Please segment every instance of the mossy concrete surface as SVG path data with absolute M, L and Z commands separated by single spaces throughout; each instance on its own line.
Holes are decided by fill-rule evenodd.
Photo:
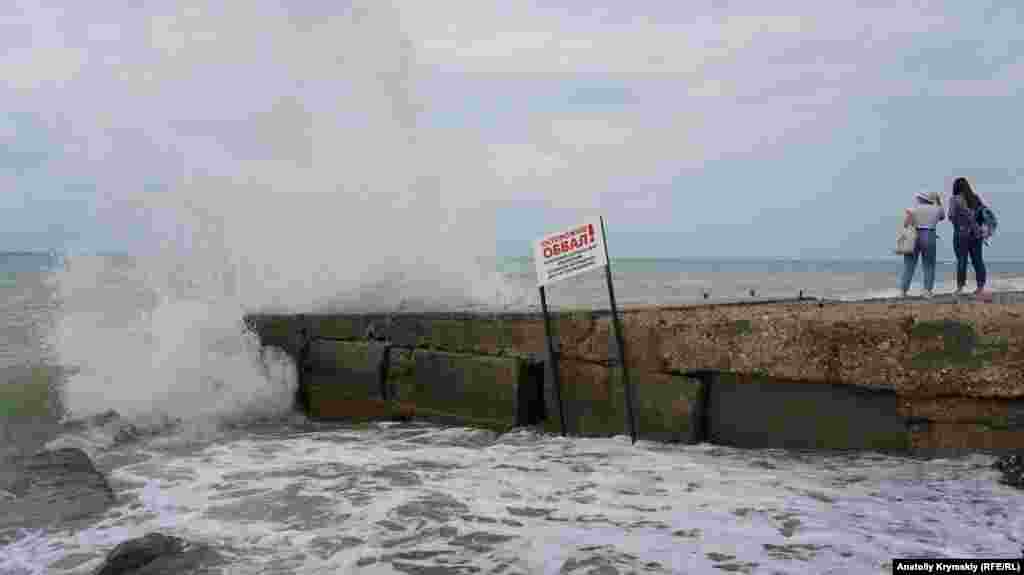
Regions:
M 910 331 L 911 338 L 937 343 L 941 340 L 941 345 L 928 346 L 914 354 L 911 360 L 911 366 L 916 369 L 928 369 L 961 368 L 980 369 L 999 355 L 1007 353 L 1009 346 L 1008 338 L 997 336 L 981 337 L 976 332 L 974 326 L 969 323 L 952 319 L 940 320 L 915 322 Z
M 979 399 L 959 397 L 918 398 L 912 397 L 901 397 L 900 402 L 900 413 L 908 419 L 938 423 L 979 424 L 994 428 L 1024 430 L 1024 400 Z
M 339 398 L 322 390 L 317 392 L 310 404 L 309 415 L 314 418 L 328 420 L 362 421 L 408 419 L 417 415 L 415 406 L 406 402 L 381 400 L 377 399 L 361 399 L 350 397 Z
M 565 412 L 567 433 L 575 435 L 608 436 L 629 433 L 625 390 L 621 367 L 610 368 L 604 365 L 563 359 L 560 364 L 562 408 Z M 699 439 L 699 416 L 703 385 L 701 381 L 693 378 L 668 374 L 631 371 L 630 376 L 635 391 L 634 404 L 636 412 L 638 438 L 644 439 L 693 443 Z M 561 432 L 559 409 L 553 393 L 549 391 L 545 429 L 552 432 Z
M 437 418 L 447 416 L 452 420 L 473 420 L 487 423 L 489 427 L 513 426 L 523 418 L 520 412 L 520 387 L 531 385 L 526 363 L 522 358 L 478 356 L 418 349 L 414 350 L 393 349 L 388 364 L 387 385 L 396 398 L 416 406 L 417 415 L 432 414 Z
M 66 371 L 56 366 L 38 365 L 21 368 L 7 368 L 0 372 L 0 405 L 0 419 L 29 418 L 59 416 L 60 406 L 60 383 Z
M 915 426 L 911 433 L 911 443 L 915 452 L 925 455 L 933 454 L 946 456 L 977 452 L 1003 453 L 1019 451 L 1024 444 L 1024 429 L 1020 428 L 1012 429 L 993 427 L 987 425 L 974 423 L 938 423 L 931 422 Z
M 388 347 L 382 344 L 366 342 L 344 342 L 325 340 L 313 340 L 309 345 L 303 381 L 308 401 L 311 406 L 320 401 L 363 400 L 367 399 L 384 400 L 383 380 L 385 364 Z
M 741 381 L 725 375 L 709 395 L 712 430 L 722 442 L 770 446 L 759 434 L 788 446 L 882 448 L 914 445 L 983 445 L 978 433 L 1012 439 L 1023 419 L 1017 402 L 1024 401 L 1024 294 L 999 294 L 991 303 L 972 300 L 834 302 L 792 301 L 631 309 L 621 313 L 626 359 L 635 387 L 640 436 L 658 429 L 670 437 L 692 436 L 682 405 L 693 407 L 691 384 L 668 375 L 714 370 L 748 378 Z M 509 382 L 522 380 L 523 364 L 547 357 L 544 323 L 540 314 L 381 313 L 296 316 L 253 316 L 248 318 L 265 343 L 282 347 L 295 357 L 307 337 L 354 341 L 383 340 L 393 344 L 385 397 L 408 399 L 422 408 L 497 421 L 523 421 L 525 399 Z M 577 311 L 552 314 L 553 335 L 559 356 L 567 431 L 574 435 L 627 433 L 621 378 L 608 311 Z M 552 431 L 562 431 L 550 375 L 544 377 L 545 426 Z M 933 424 L 931 432 L 903 433 L 899 440 L 895 429 L 908 423 Z M 514 370 L 498 369 L 501 359 L 520 366 Z
M 911 447 L 905 420 L 899 413 L 896 394 L 837 385 L 816 385 L 798 382 L 790 382 L 726 373 L 711 376 L 707 400 L 707 440 L 713 443 L 746 447 L 774 447 L 830 449 L 869 449 L 883 451 L 903 451 Z
M 278 347 L 286 351 L 295 359 L 301 344 L 299 333 L 303 325 L 302 319 L 297 316 L 279 315 L 253 315 L 246 318 L 248 325 L 259 335 L 262 345 Z
M 701 441 L 701 404 L 703 400 L 704 388 L 703 382 L 698 379 L 682 376 L 656 373 L 632 372 L 630 376 L 635 385 L 636 395 L 635 401 L 638 424 L 638 435 L 640 439 L 693 443 Z M 621 381 L 621 370 L 616 368 L 616 380 Z
M 621 313 L 628 365 L 638 371 L 670 373 L 706 369 L 768 376 L 785 380 L 891 389 L 912 395 L 1024 398 L 1024 296 L 1002 293 L 993 303 L 967 300 L 932 303 L 910 301 L 833 302 L 793 301 L 630 309 Z M 540 314 L 397 313 L 393 314 L 331 314 L 292 318 L 292 327 L 307 326 L 313 336 L 346 339 L 384 338 L 396 346 L 485 355 L 545 355 L 544 323 Z M 615 354 L 609 313 L 604 311 L 553 313 L 551 329 L 564 359 L 602 363 Z M 288 319 L 277 315 L 261 317 L 265 342 L 287 345 Z

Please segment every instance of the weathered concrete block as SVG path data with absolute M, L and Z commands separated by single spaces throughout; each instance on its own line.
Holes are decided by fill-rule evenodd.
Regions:
M 332 314 L 312 316 L 309 318 L 309 322 L 311 334 L 316 337 L 344 340 L 360 340 L 365 339 L 365 333 L 368 326 L 373 320 L 373 316 Z
M 524 354 L 541 355 L 546 354 L 546 343 L 543 319 L 539 315 L 534 317 L 508 318 L 504 320 L 503 327 L 508 333 L 508 340 L 513 349 Z
M 553 379 L 550 375 L 546 376 L 545 386 L 548 417 L 544 425 L 545 429 L 552 432 L 562 432 L 560 420 L 564 417 L 566 426 L 565 433 L 569 435 L 582 435 L 605 436 L 622 434 L 625 423 L 623 407 L 614 389 L 614 385 L 609 368 L 603 365 L 570 360 L 563 357 L 558 363 L 560 379 L 560 390 L 561 404 L 558 403 Z
M 642 439 L 690 443 L 695 443 L 701 440 L 702 428 L 702 414 L 701 409 L 704 398 L 704 384 L 700 379 L 656 373 L 631 372 L 630 375 L 635 384 L 638 425 L 638 436 Z
M 986 425 L 990 427 L 1007 429 L 1018 428 L 1024 430 L 1024 400 L 1008 400 L 988 398 L 978 399 L 966 397 L 900 397 L 900 414 L 909 419 L 924 420 L 940 423 L 970 423 Z
M 415 397 L 416 381 L 415 363 L 413 350 L 404 348 L 392 347 L 389 352 L 389 358 L 385 381 L 388 396 L 399 400 L 410 401 Z
M 337 404 L 344 401 L 385 400 L 384 378 L 388 351 L 388 345 L 368 342 L 345 342 L 325 340 L 314 340 L 310 345 L 307 357 L 305 374 L 302 381 L 311 414 L 323 413 L 327 403 L 333 404 L 332 413 L 340 409 Z
M 418 346 L 422 338 L 427 332 L 430 319 L 419 315 L 401 315 L 399 316 L 378 318 L 374 317 L 370 327 L 376 334 L 381 334 L 396 346 L 413 348 Z
M 598 436 L 629 434 L 625 390 L 621 368 L 611 368 L 598 364 L 562 359 L 560 363 L 562 398 L 568 433 L 573 435 Z M 697 441 L 700 430 L 700 411 L 703 383 L 696 379 L 680 376 L 631 370 L 630 377 L 634 387 L 638 437 L 642 439 L 688 442 Z M 561 432 L 558 407 L 551 389 L 547 394 L 548 401 L 545 428 L 552 432 Z
M 845 449 L 869 449 L 883 451 L 904 451 L 910 447 L 905 419 L 899 413 L 897 395 L 890 391 L 862 389 L 850 386 L 805 383 L 721 373 L 712 377 L 707 392 L 706 438 L 709 442 L 742 447 L 767 447 Z
M 294 316 L 261 315 L 247 317 L 248 323 L 257 334 L 263 346 L 273 346 L 281 348 L 295 359 L 299 348 L 299 342 L 297 337 L 302 325 L 298 318 Z
M 616 339 L 611 315 L 577 314 L 575 318 L 558 322 L 562 330 L 560 341 L 566 358 L 601 363 L 622 357 Z M 669 364 L 663 352 L 664 340 L 673 335 L 659 330 L 656 324 L 639 322 L 637 314 L 619 314 L 626 350 L 626 358 L 630 369 L 652 373 L 663 373 L 669 371 Z
M 695 370 L 717 370 L 746 375 L 742 390 L 723 383 L 709 398 L 718 426 L 711 430 L 721 441 L 764 446 L 885 448 L 910 444 L 910 433 L 897 440 L 899 421 L 981 426 L 1002 437 L 1016 429 L 1024 416 L 1017 405 L 1024 397 L 1024 295 L 1003 293 L 992 302 L 937 300 L 931 302 L 879 301 L 850 303 L 791 301 L 631 309 L 622 314 L 628 364 L 637 388 L 638 411 L 666 409 L 666 397 L 645 406 L 644 400 L 666 390 L 643 373 L 685 373 Z M 295 355 L 303 326 L 316 334 L 354 341 L 372 336 L 389 338 L 394 345 L 440 352 L 526 357 L 546 355 L 544 324 L 540 314 L 380 313 L 376 314 L 293 317 L 265 315 L 251 318 L 264 343 L 280 346 Z M 552 315 L 553 332 L 561 355 L 569 433 L 623 433 L 626 429 L 619 376 L 604 365 L 615 352 L 608 312 L 572 311 Z M 387 380 L 395 398 L 406 379 L 415 391 L 417 360 L 410 352 L 406 368 L 392 366 Z M 940 445 L 947 443 L 982 444 L 961 428 L 955 428 L 957 440 L 939 435 L 934 425 L 927 440 Z M 561 430 L 549 378 L 545 381 L 546 425 L 556 431 Z M 904 403 L 894 406 L 895 399 L 855 399 L 858 390 L 895 392 Z M 682 408 L 672 408 L 672 415 L 647 415 L 678 436 L 683 432 L 673 427 Z M 442 403 L 421 389 L 420 398 L 437 406 Z M 740 406 L 735 415 L 724 416 L 725 404 Z M 313 373 L 314 388 L 326 376 Z M 529 403 L 528 397 L 518 393 L 518 405 Z M 461 414 L 481 410 L 459 407 Z M 516 415 L 537 410 L 518 408 Z
M 910 434 L 913 450 L 924 455 L 957 455 L 965 453 L 981 451 L 995 453 L 1004 453 L 1019 452 L 1024 444 L 1024 429 L 1018 428 L 1013 429 L 992 427 L 987 425 L 971 423 L 927 423 L 916 425 Z
M 340 398 L 333 397 L 328 393 L 323 393 L 317 397 L 316 401 L 311 402 L 309 410 L 310 416 L 319 419 L 369 420 L 388 419 L 407 419 L 416 416 L 415 406 L 411 403 L 376 399 Z
M 502 355 L 514 350 L 524 355 L 544 351 L 543 327 L 535 318 L 497 315 L 435 314 L 402 314 L 389 316 L 377 314 L 358 317 L 327 316 L 317 324 L 316 335 L 348 339 L 363 339 L 369 334 L 386 339 L 396 347 L 421 348 L 454 353 L 473 353 L 485 355 Z
M 450 352 L 496 354 L 502 352 L 509 347 L 508 336 L 503 327 L 501 322 L 491 317 L 481 317 L 473 321 L 468 321 L 451 318 L 446 318 L 430 321 L 425 327 L 424 332 L 419 341 L 420 345 Z
M 1024 323 L 1019 304 L 964 303 L 927 305 L 901 302 L 816 303 L 805 302 L 746 305 L 723 305 L 637 310 L 628 313 L 634 317 L 625 324 L 656 325 L 661 333 L 661 353 L 671 370 L 713 369 L 819 383 L 837 383 L 893 390 L 909 395 L 1024 398 Z
M 512 427 L 523 419 L 526 406 L 520 406 L 520 386 L 531 385 L 526 362 L 519 358 L 477 356 L 427 350 L 396 351 L 389 362 L 388 385 L 401 401 L 415 404 L 418 417 L 432 414 L 470 422 L 478 422 L 489 427 Z

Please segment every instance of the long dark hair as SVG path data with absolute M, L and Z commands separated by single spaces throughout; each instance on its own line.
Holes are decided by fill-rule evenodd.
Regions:
M 959 177 L 954 180 L 952 194 L 955 196 L 962 196 L 968 208 L 972 210 L 976 209 L 981 203 L 980 199 L 978 197 L 973 191 L 966 178 Z

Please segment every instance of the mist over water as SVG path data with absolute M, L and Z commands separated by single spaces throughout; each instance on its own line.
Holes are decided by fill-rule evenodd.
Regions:
M 58 278 L 61 315 L 52 338 L 61 362 L 78 370 L 67 382 L 64 403 L 76 417 L 114 408 L 124 416 L 219 419 L 278 414 L 289 408 L 295 383 L 294 369 L 283 356 L 261 356 L 257 340 L 242 328 L 246 312 L 492 307 L 522 300 L 522 293 L 505 285 L 493 266 L 494 232 L 487 192 L 493 179 L 481 150 L 460 138 L 422 127 L 417 117 L 426 103 L 417 99 L 415 51 L 401 32 L 397 11 L 382 2 L 354 2 L 325 13 L 248 1 L 217 4 L 181 2 L 175 14 L 126 13 L 115 48 L 96 48 L 72 84 L 82 97 L 62 115 L 80 152 L 76 159 L 97 172 L 104 201 L 96 213 L 132 244 L 131 258 L 71 257 Z M 117 66 L 91 65 L 104 59 L 104 50 L 117 50 Z M 131 31 L 134 23 L 149 32 L 141 36 Z M 82 27 L 96 24 L 82 11 Z

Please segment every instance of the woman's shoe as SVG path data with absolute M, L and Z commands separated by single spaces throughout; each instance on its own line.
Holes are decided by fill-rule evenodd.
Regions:
M 930 290 L 927 290 L 923 291 L 922 296 L 925 299 L 932 299 L 934 293 Z
M 959 296 L 963 295 L 963 286 L 958 286 L 953 293 L 954 293 L 955 296 Z

